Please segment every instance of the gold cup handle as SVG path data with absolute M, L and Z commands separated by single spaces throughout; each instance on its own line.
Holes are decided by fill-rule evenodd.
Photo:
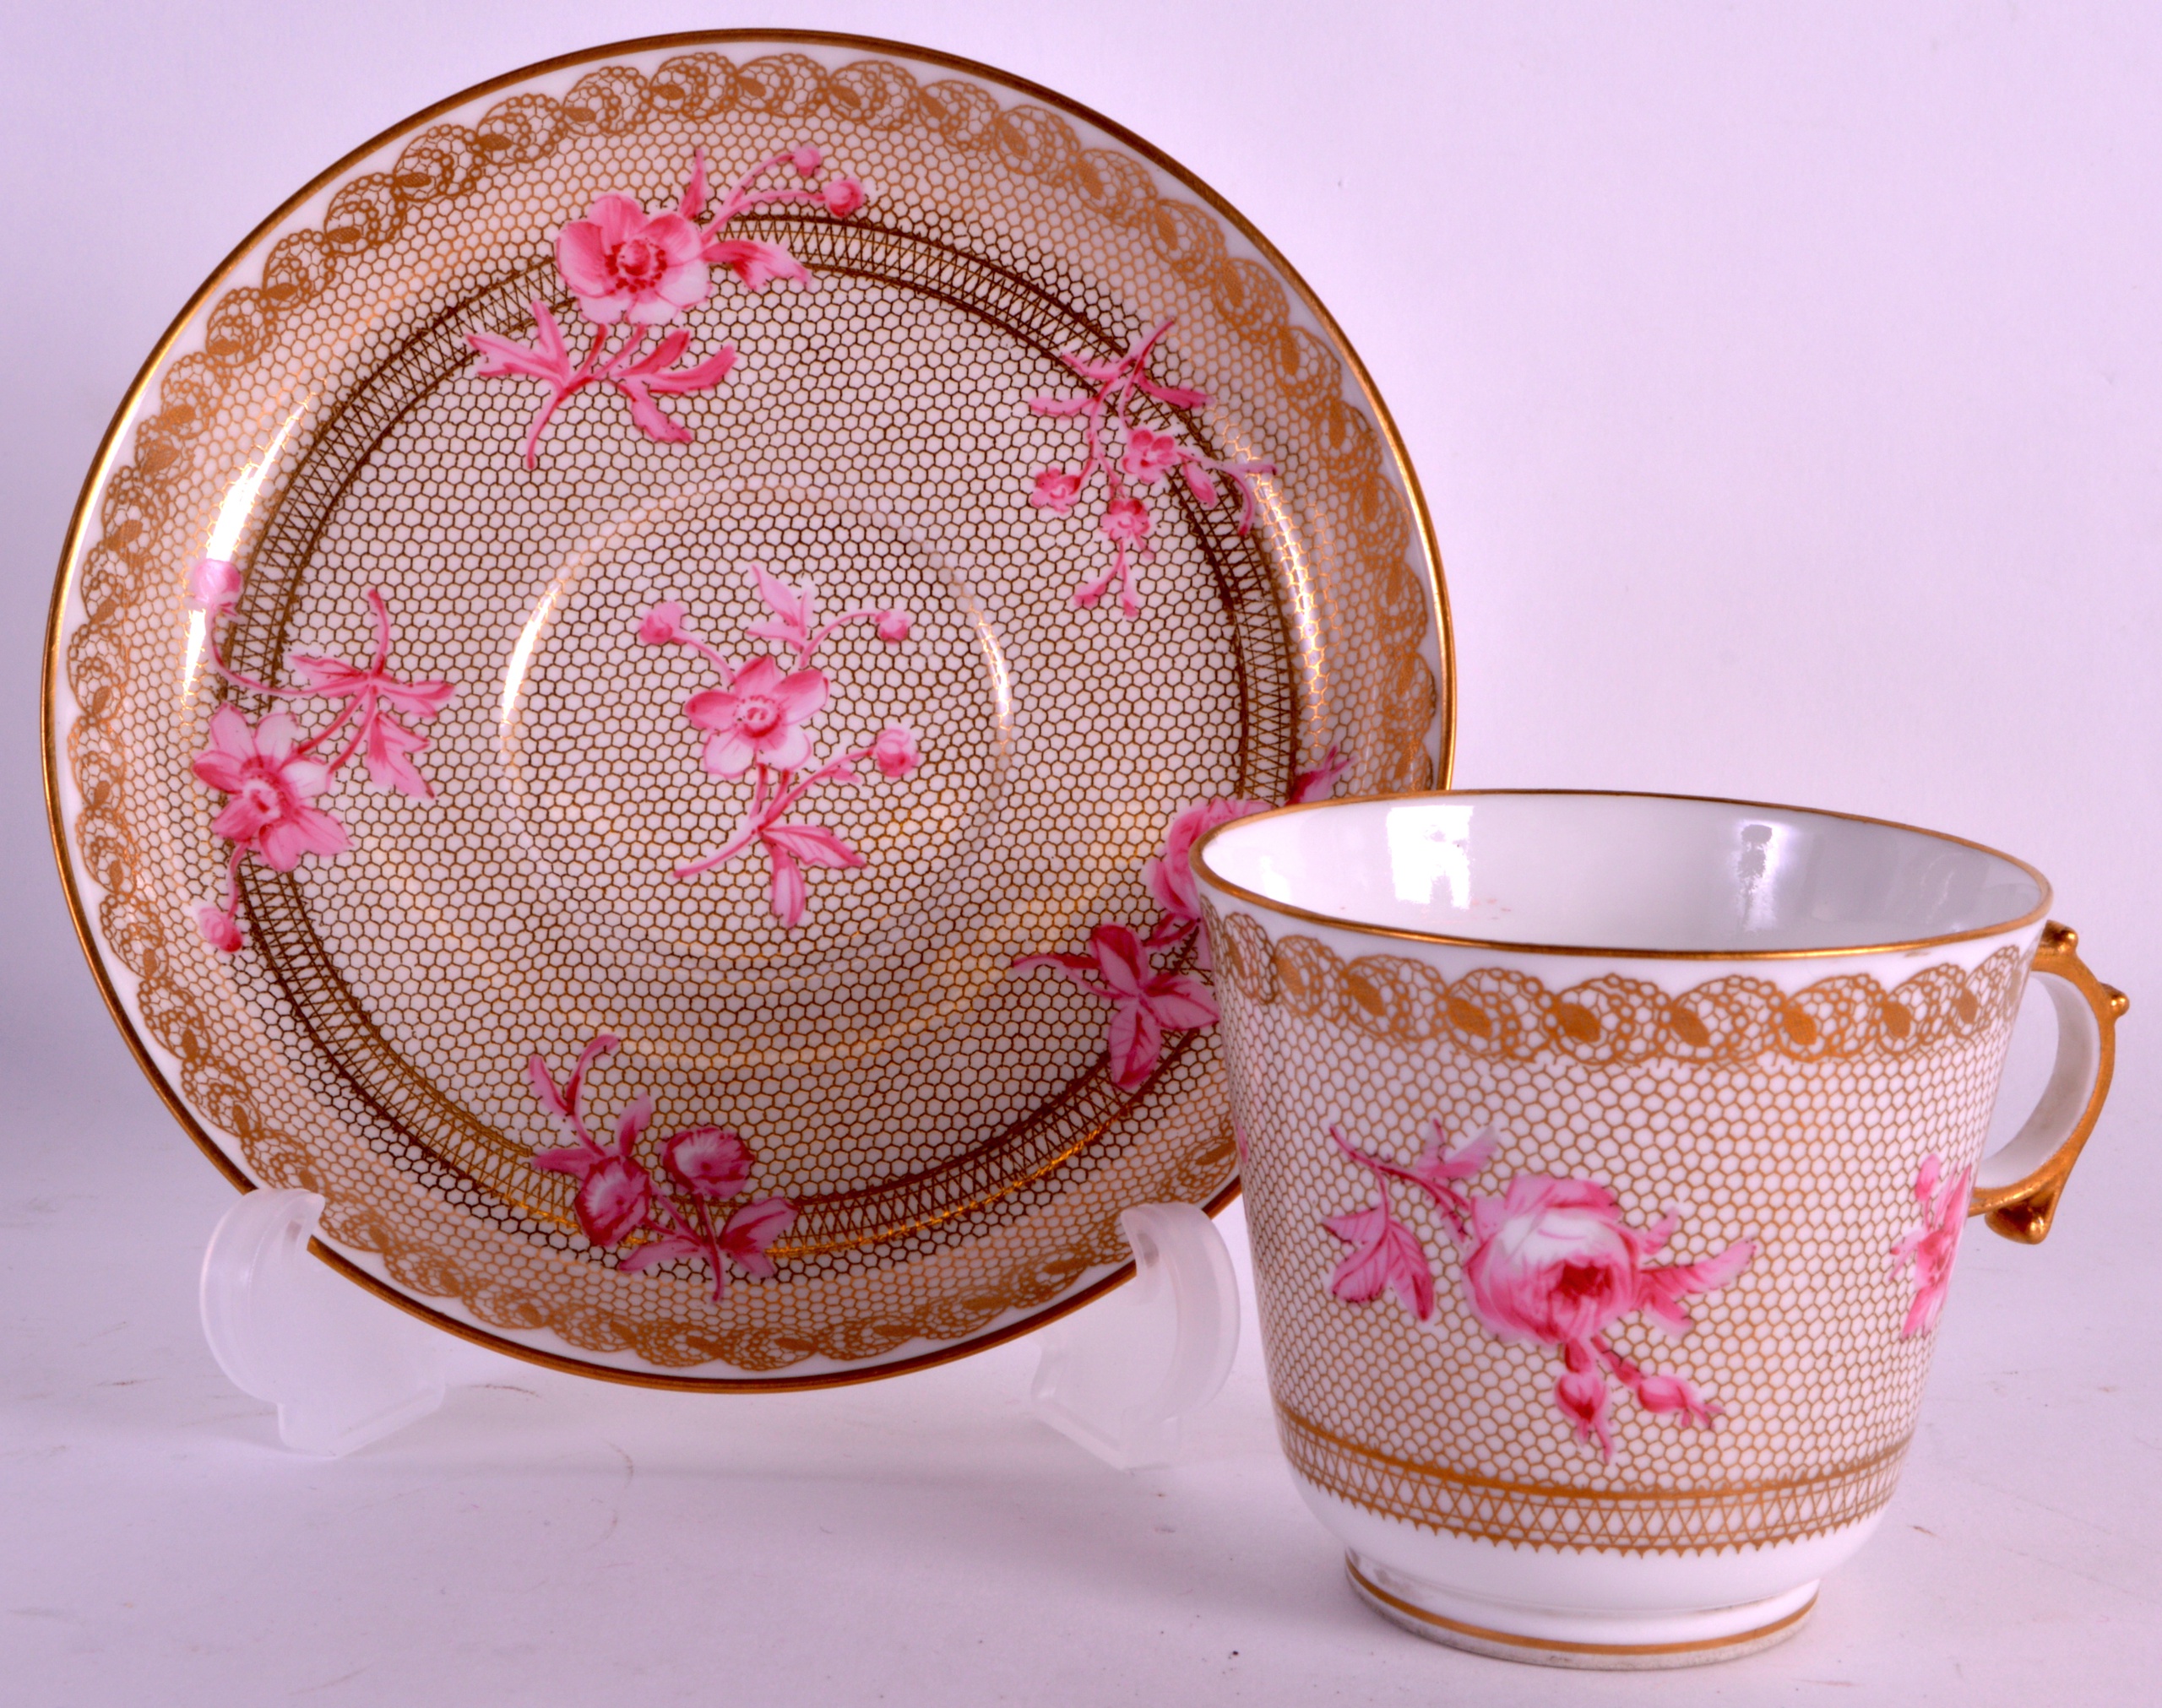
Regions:
M 2099 981 L 2077 956 L 2078 934 L 2054 920 L 2045 926 L 2030 970 L 2045 978 L 2058 1017 L 2058 1055 L 2050 1080 L 2034 1112 L 2010 1142 L 1981 1163 L 1970 1200 L 1969 1214 L 1984 1214 L 1994 1232 L 2022 1243 L 2038 1244 L 2046 1237 L 2063 1186 L 2101 1110 L 2113 1076 L 2116 1024 L 2130 1006 L 2126 994 Z

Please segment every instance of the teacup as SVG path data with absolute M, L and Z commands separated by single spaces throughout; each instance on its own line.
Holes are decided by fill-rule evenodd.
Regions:
M 2040 1241 L 2107 1089 L 2122 996 L 2088 973 L 2033 867 L 1971 843 L 1873 820 L 1741 802 L 1611 794 L 1460 792 L 1291 807 L 1223 824 L 1192 850 L 1214 962 L 1267 1359 L 1282 1440 L 1302 1496 L 1348 1549 L 1351 1582 L 1376 1608 L 1424 1636 L 1507 1657 L 1588 1667 L 1678 1666 L 1725 1658 L 1779 1640 L 1808 1613 L 1821 1577 L 1862 1544 L 1889 1500 L 1911 1434 L 1962 1225 L 1975 1212 L 2013 1239 Z M 2040 1107 L 2007 1148 L 1980 1155 L 2029 971 L 2048 975 L 2059 1018 L 2058 1060 Z

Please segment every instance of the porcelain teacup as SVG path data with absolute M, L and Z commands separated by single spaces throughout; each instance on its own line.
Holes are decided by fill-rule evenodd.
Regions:
M 1975 1212 L 2013 1239 L 2040 1241 L 2106 1092 L 2123 996 L 2092 978 L 2032 866 L 1958 838 L 1846 815 L 1715 800 L 1623 794 L 1465 791 L 1290 807 L 1221 825 L 1192 853 L 1214 960 L 1266 1353 L 1281 1440 L 1305 1500 L 1347 1548 L 1352 1584 L 1379 1611 L 1426 1636 L 1490 1653 L 1569 1666 L 1673 1666 L 1720 1659 L 1779 1640 L 1809 1612 L 1821 1577 L 1862 1544 L 1890 1499 L 1911 1434 L 1963 1223 Z M 2059 1059 L 2038 1109 L 2002 1151 L 1981 1153 L 2029 973 L 2045 974 L 2059 1013 Z

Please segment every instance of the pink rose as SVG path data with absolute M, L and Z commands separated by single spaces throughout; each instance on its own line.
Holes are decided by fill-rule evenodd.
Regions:
M 864 205 L 865 192 L 861 184 L 852 178 L 842 177 L 829 183 L 823 188 L 823 199 L 828 212 L 835 217 L 847 218 Z
M 635 325 L 667 324 L 680 318 L 684 310 L 705 300 L 711 288 L 703 233 L 681 213 L 671 211 L 649 217 L 637 202 L 627 196 L 612 192 L 598 197 L 587 220 L 567 224 L 557 240 L 557 258 L 560 272 L 589 320 L 608 326 L 627 318 Z
M 904 726 L 894 725 L 883 729 L 873 745 L 872 757 L 882 774 L 891 779 L 904 778 L 921 764 L 921 756 L 912 732 Z
M 815 176 L 823 165 L 822 153 L 814 146 L 807 144 L 797 146 L 790 157 L 796 171 L 806 177 Z
M 749 1179 L 754 1160 L 748 1148 L 735 1131 L 703 1125 L 676 1134 L 664 1144 L 664 1159 L 669 1172 L 700 1197 L 724 1201 L 741 1192 Z
M 1511 1179 L 1505 1198 L 1475 1200 L 1474 1248 L 1464 1261 L 1464 1277 L 1475 1311 L 1490 1331 L 1507 1340 L 1553 1345 L 1586 1342 L 1636 1305 L 1638 1252 L 1611 1193 L 1592 1181 L 1519 1174 Z
M 907 641 L 911 632 L 910 620 L 906 614 L 898 610 L 884 610 L 877 615 L 876 631 L 880 640 L 889 644 L 899 644 Z

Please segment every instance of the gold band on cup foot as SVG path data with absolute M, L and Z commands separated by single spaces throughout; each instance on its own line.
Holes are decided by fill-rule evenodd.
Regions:
M 1742 1629 L 1698 1637 L 1676 1635 L 1640 1642 L 1578 1640 L 1506 1630 L 1421 1607 L 1374 1581 L 1382 1578 L 1411 1589 L 1398 1575 L 1366 1564 L 1355 1553 L 1346 1555 L 1346 1571 L 1355 1591 L 1382 1616 L 1420 1636 L 1472 1652 L 1509 1661 L 1586 1670 L 1657 1670 L 1707 1665 L 1735 1659 L 1774 1646 L 1795 1634 L 1817 1602 L 1817 1585 L 1812 1584 L 1748 1608 L 1645 1619 L 1671 1632 L 1676 1625 L 1741 1624 Z M 1421 1586 L 1427 1595 L 1456 1606 L 1459 1598 Z M 1506 1611 L 1494 1603 L 1493 1613 Z

